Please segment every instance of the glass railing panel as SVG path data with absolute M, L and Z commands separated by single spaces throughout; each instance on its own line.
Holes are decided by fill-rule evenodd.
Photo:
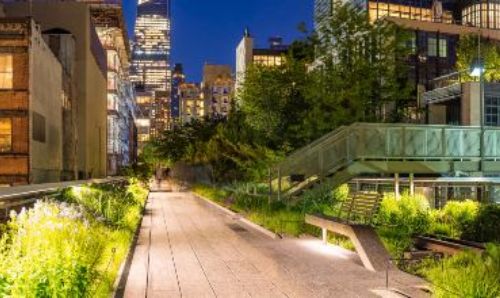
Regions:
M 427 148 L 427 130 L 417 127 L 409 127 L 405 129 L 404 142 L 404 157 L 424 157 L 428 155 Z
M 438 128 L 426 128 L 426 137 L 424 147 L 425 145 L 425 152 L 423 156 L 425 158 L 440 158 L 445 155 L 444 151 L 443 130 Z
M 387 129 L 386 144 L 385 156 L 389 158 L 392 157 L 402 157 L 404 153 L 404 137 L 403 128 L 401 127 L 388 127 Z
M 489 129 L 484 132 L 484 156 L 487 158 L 500 158 L 500 130 L 498 129 Z

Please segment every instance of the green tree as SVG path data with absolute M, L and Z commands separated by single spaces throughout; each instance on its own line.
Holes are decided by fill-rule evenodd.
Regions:
M 303 94 L 307 79 L 307 69 L 305 63 L 288 56 L 282 65 L 272 67 L 259 65 L 254 65 L 250 67 L 246 74 L 245 80 L 239 101 L 242 112 L 246 115 L 245 120 L 249 127 L 255 131 L 262 145 L 275 149 L 283 149 L 305 143 L 301 141 L 302 123 L 309 107 Z
M 408 32 L 391 23 L 384 21 L 371 22 L 366 12 L 358 9 L 350 4 L 343 4 L 337 0 L 332 16 L 321 22 L 317 33 L 308 33 L 307 37 L 293 43 L 283 65 L 272 67 L 256 65 L 249 68 L 243 87 L 240 100 L 242 109 L 246 116 L 247 124 L 259 133 L 262 144 L 272 148 L 286 151 L 300 147 L 342 125 L 348 125 L 354 122 L 386 122 L 405 121 L 413 90 L 408 77 L 409 70 L 406 59 L 410 53 Z
M 406 108 L 411 98 L 412 88 L 408 79 L 408 67 L 405 58 L 410 54 L 408 44 L 409 36 L 406 31 L 389 22 L 382 20 L 370 22 L 367 12 L 359 9 L 348 3 L 343 3 L 336 1 L 332 16 L 324 20 L 318 30 L 319 42 L 317 48 L 318 59 L 311 75 L 315 77 L 312 81 L 308 97 L 313 101 L 311 114 L 308 118 L 308 125 L 312 130 L 315 126 L 319 135 L 323 134 L 339 126 L 358 121 L 368 121 L 372 122 L 385 121 L 400 121 L 404 119 Z
M 470 76 L 470 71 L 474 64 L 477 60 L 478 56 L 483 59 L 486 70 L 485 75 L 485 81 L 500 81 L 500 49 L 498 45 L 493 42 L 483 39 L 480 40 L 481 44 L 479 48 L 478 44 L 479 40 L 477 35 L 469 35 L 460 38 L 457 50 L 457 68 L 462 74 L 462 78 L 467 81 L 472 81 L 477 79 Z

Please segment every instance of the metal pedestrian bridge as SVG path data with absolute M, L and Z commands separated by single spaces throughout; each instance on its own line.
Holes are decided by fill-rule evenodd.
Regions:
M 339 128 L 308 145 L 294 152 L 274 168 L 271 173 L 272 188 L 278 191 L 278 197 L 296 194 L 303 189 L 316 183 L 326 181 L 335 185 L 343 184 L 356 177 L 366 175 L 405 175 L 424 174 L 429 175 L 482 177 L 500 175 L 500 127 L 455 126 L 437 125 L 390 124 L 357 123 L 352 125 Z

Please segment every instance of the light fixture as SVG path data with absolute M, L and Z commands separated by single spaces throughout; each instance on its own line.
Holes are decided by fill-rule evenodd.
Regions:
M 470 75 L 473 77 L 480 77 L 485 71 L 485 67 L 483 59 L 479 58 L 476 58 L 472 65 L 470 72 Z

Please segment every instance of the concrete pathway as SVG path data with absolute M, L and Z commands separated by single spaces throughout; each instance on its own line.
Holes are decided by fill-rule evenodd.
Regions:
M 199 199 L 188 193 L 152 193 L 148 202 L 139 237 L 128 274 L 123 296 L 128 297 L 378 297 L 401 297 L 385 290 L 385 273 L 375 273 L 365 270 L 356 254 L 342 249 L 324 245 L 317 239 L 296 239 L 274 240 L 247 227 Z M 421 280 L 398 271 L 390 272 L 390 287 L 394 287 L 416 296 L 425 295 L 411 286 L 423 284 Z

